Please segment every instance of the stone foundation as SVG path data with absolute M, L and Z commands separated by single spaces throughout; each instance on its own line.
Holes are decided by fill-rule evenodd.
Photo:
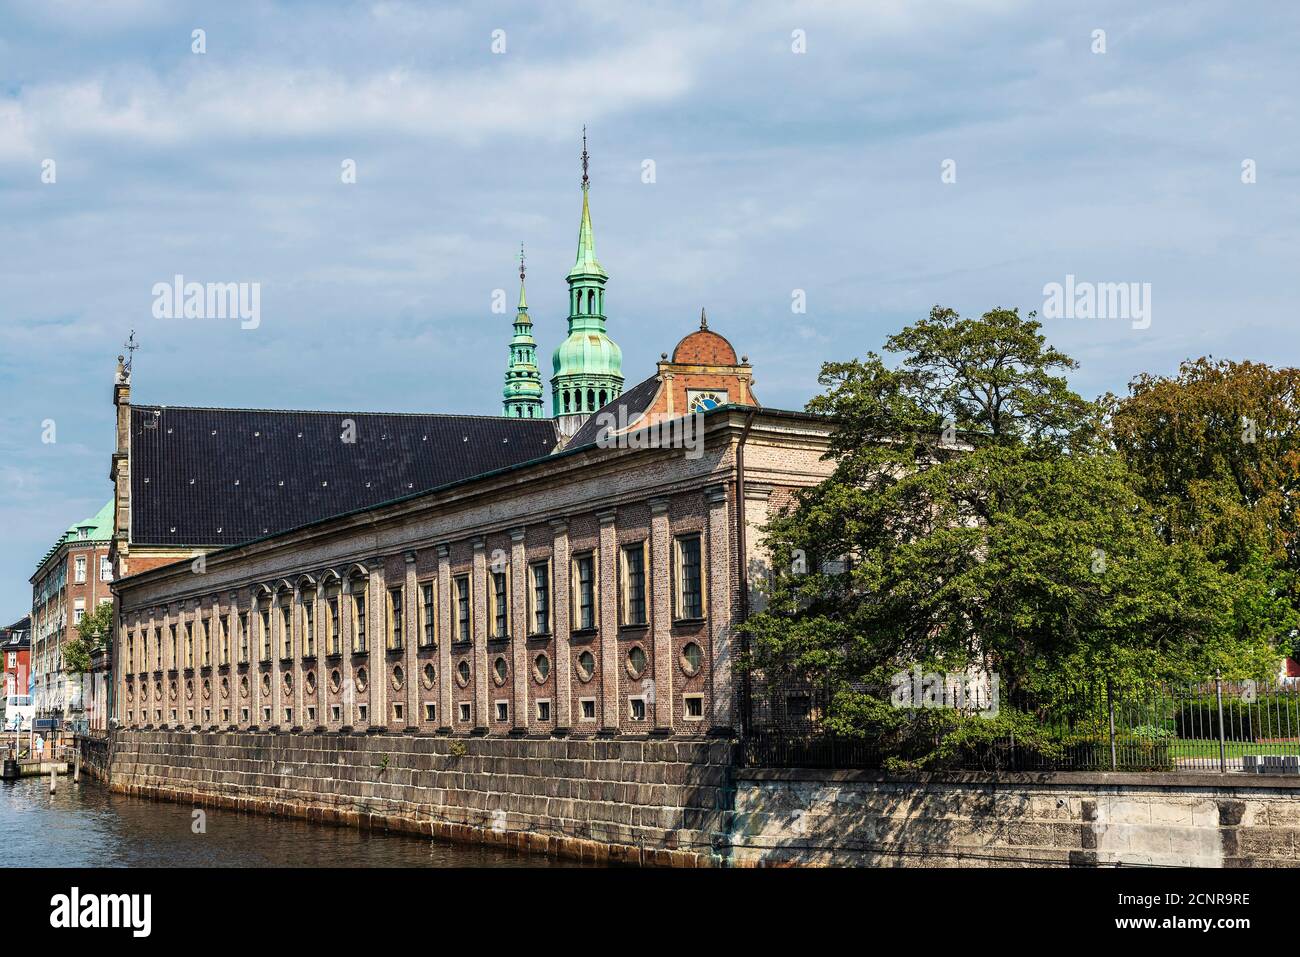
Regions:
M 1036 775 L 935 774 L 893 777 L 871 771 L 738 770 L 732 860 L 738 866 L 1067 866 L 1300 867 L 1300 778 L 1204 774 L 1101 774 L 1063 773 Z
M 725 862 L 731 816 L 730 743 L 719 740 L 471 738 L 384 734 L 280 734 L 237 732 L 116 731 L 110 739 L 83 739 L 84 770 L 116 791 L 155 799 L 297 817 L 319 822 L 416 834 L 455 841 L 490 844 L 594 862 L 704 867 Z

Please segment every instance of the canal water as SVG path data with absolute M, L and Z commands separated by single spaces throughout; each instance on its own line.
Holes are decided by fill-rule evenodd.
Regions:
M 202 808 L 206 817 L 204 833 L 193 833 L 193 807 L 112 793 L 101 784 L 85 777 L 75 785 L 69 777 L 60 777 L 55 795 L 49 793 L 49 777 L 0 782 L 0 867 L 352 867 L 542 867 L 562 865 L 566 862 L 493 848 L 451 844 L 405 835 L 370 832 L 291 819 L 269 817 L 216 808 Z

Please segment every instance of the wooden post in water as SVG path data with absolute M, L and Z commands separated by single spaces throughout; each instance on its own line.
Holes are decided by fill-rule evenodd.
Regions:
M 51 794 L 55 794 L 57 787 L 57 780 L 56 771 L 53 763 L 51 763 L 50 772 L 50 787 L 49 789 Z
M 80 771 L 80 753 L 79 748 L 74 753 L 74 768 L 73 783 L 79 783 Z

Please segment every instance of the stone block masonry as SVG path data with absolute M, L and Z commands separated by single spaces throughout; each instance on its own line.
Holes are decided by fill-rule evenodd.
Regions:
M 398 734 L 199 732 L 118 730 L 109 738 L 82 741 L 84 768 L 115 791 L 199 806 L 215 806 L 363 828 L 382 829 L 468 843 L 482 843 L 594 862 L 698 867 L 724 863 L 731 822 L 731 744 L 724 740 L 598 739 L 457 737 Z
M 738 770 L 731 862 L 739 866 L 884 866 L 959 867 L 1056 866 L 1300 867 L 1300 781 L 1284 777 L 1203 774 L 1063 773 L 1032 775 L 927 774 L 893 778 L 873 771 Z

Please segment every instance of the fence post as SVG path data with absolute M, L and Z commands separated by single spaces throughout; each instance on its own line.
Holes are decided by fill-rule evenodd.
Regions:
M 1117 756 L 1115 736 L 1114 705 L 1112 684 L 1110 678 L 1107 678 L 1106 691 L 1108 710 L 1109 732 L 1109 738 L 1111 762 L 1111 771 L 1117 770 Z
M 1216 695 L 1218 718 L 1218 729 L 1220 760 L 1220 774 L 1226 774 L 1226 748 L 1222 691 L 1221 675 L 1216 672 Z

